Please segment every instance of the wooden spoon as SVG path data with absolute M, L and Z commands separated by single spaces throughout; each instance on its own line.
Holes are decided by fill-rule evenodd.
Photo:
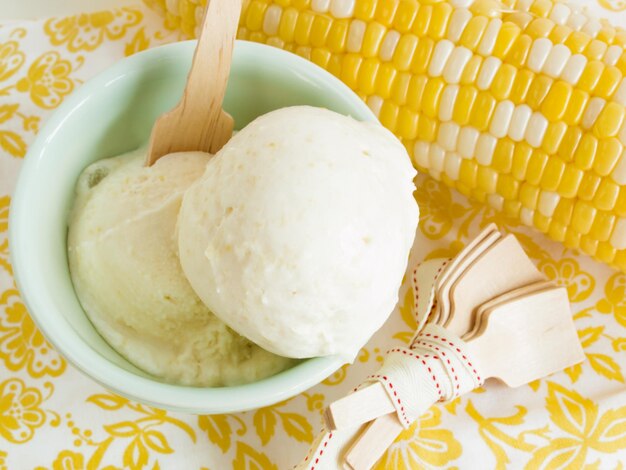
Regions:
M 205 12 L 205 16 L 182 99 L 178 105 L 158 118 L 152 130 L 146 164 L 150 166 L 163 156 L 173 152 L 186 151 L 201 151 L 215 154 L 231 138 L 234 125 L 232 117 L 222 110 L 222 106 L 229 75 L 233 49 L 241 10 L 241 0 L 209 0 Z

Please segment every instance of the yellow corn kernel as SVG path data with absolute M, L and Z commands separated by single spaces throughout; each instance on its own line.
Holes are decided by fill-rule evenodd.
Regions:
M 411 71 L 416 74 L 424 75 L 428 68 L 433 52 L 435 44 L 433 40 L 429 38 L 425 37 L 419 39 L 416 49 L 411 67 Z
M 406 104 L 408 96 L 408 91 L 412 75 L 408 72 L 404 72 L 397 75 L 396 79 L 392 88 L 391 98 L 399 105 L 402 106 Z
M 622 54 L 620 58 L 616 64 L 616 67 L 624 74 L 626 74 L 626 54 Z
M 471 114 L 478 95 L 478 90 L 474 87 L 465 85 L 460 87 L 453 112 L 453 120 L 458 124 L 462 126 L 469 124 Z
M 626 109 L 621 105 L 615 102 L 610 102 L 603 108 L 596 121 L 593 127 L 594 134 L 600 139 L 612 137 L 616 136 L 622 125 L 626 116 Z
M 310 40 L 312 27 L 315 16 L 314 14 L 308 11 L 301 11 L 296 24 L 296 28 L 294 36 L 294 39 L 297 44 L 301 46 L 308 46 L 311 44 L 311 40 Z
M 356 88 L 357 83 L 360 69 L 363 59 L 360 55 L 351 53 L 344 55 L 341 70 L 341 80 L 353 89 Z
M 598 209 L 604 211 L 611 211 L 616 204 L 619 193 L 619 186 L 609 179 L 604 177 L 600 183 L 593 201 L 594 206 Z
M 583 201 L 579 201 L 575 203 L 571 222 L 572 228 L 583 235 L 588 234 L 594 221 L 597 210 L 590 203 Z
M 383 25 L 374 21 L 368 24 L 364 35 L 361 50 L 362 57 L 374 57 L 378 55 L 381 45 L 387 30 Z
M 331 57 L 331 53 L 327 49 L 321 48 L 314 48 L 311 54 L 311 58 L 312 62 L 321 67 L 328 70 L 328 65 Z
M 412 63 L 415 52 L 417 48 L 418 38 L 412 34 L 403 34 L 398 42 L 393 58 L 393 63 L 399 71 L 408 71 Z
M 618 250 L 614 259 L 612 262 L 618 269 L 622 271 L 626 271 L 626 250 Z
M 375 58 L 369 58 L 364 60 L 359 70 L 357 84 L 358 90 L 366 95 L 372 95 L 376 90 L 376 80 L 380 64 L 379 60 Z
M 566 226 L 570 224 L 573 212 L 574 206 L 576 201 L 572 199 L 560 198 L 559 202 L 558 202 L 552 217 L 553 220 Z
M 506 215 L 510 217 L 515 218 L 519 217 L 520 212 L 522 206 L 520 202 L 516 200 L 505 200 L 503 204 L 503 210 Z
M 555 44 L 562 44 L 566 41 L 569 36 L 574 31 L 566 25 L 556 25 L 554 29 L 550 32 L 549 39 Z
M 577 87 L 582 90 L 589 92 L 593 92 L 600 79 L 601 76 L 604 70 L 605 66 L 602 62 L 595 60 L 597 61 L 590 61 L 586 66 L 578 82 Z
M 429 142 L 435 141 L 437 135 L 438 129 L 438 125 L 437 121 L 426 116 L 421 115 L 418 122 L 418 133 L 417 138 L 422 141 Z
M 519 26 L 523 30 L 525 30 L 533 19 L 534 17 L 526 12 L 520 11 L 516 11 L 506 15 L 506 20 L 514 23 Z
M 591 40 L 591 37 L 583 32 L 575 31 L 568 37 L 564 44 L 568 47 L 573 54 L 577 54 L 583 52 L 586 47 Z
M 311 43 L 312 47 L 321 47 L 325 46 L 331 29 L 332 24 L 332 20 L 329 16 L 321 15 L 315 15 L 311 29 L 311 35 L 310 33 Z
M 482 91 L 479 92 L 472 112 L 470 118 L 470 123 L 480 131 L 485 131 L 488 129 L 489 123 L 496 107 L 496 100 L 488 92 Z
M 263 32 L 259 31 L 254 31 L 256 32 L 250 32 L 249 35 L 248 40 L 254 42 L 265 43 L 267 39 L 267 37 Z
M 584 91 L 577 89 L 575 89 L 572 94 L 568 103 L 566 111 L 562 118 L 566 124 L 573 126 L 579 124 L 582 119 L 583 114 L 589 100 L 589 94 Z
M 492 55 L 502 60 L 506 57 L 517 40 L 521 33 L 521 28 L 513 23 L 509 22 L 504 22 L 498 34 Z
M 535 74 L 529 70 L 525 69 L 520 69 L 517 73 L 510 95 L 510 100 L 517 104 L 524 102 L 528 93 L 534 78 Z
M 360 0 L 355 2 L 355 6 L 354 13 L 355 18 L 363 21 L 368 22 L 374 18 L 375 10 L 376 12 L 377 3 L 381 3 L 377 0 Z
M 582 178 L 578 193 L 578 198 L 585 201 L 591 201 L 594 197 L 596 193 L 600 183 L 601 179 L 599 176 L 589 172 L 586 172 Z
M 460 38 L 459 44 L 466 47 L 474 52 L 483 36 L 489 21 L 488 17 L 480 16 L 475 16 L 469 21 Z
M 381 23 L 386 26 L 390 26 L 393 22 L 398 6 L 398 1 L 388 2 L 382 1 L 378 1 L 376 10 L 375 15 L 375 19 Z
M 446 85 L 442 78 L 436 78 L 434 79 L 430 79 L 426 85 L 424 92 L 422 103 L 421 110 L 426 116 L 433 118 L 438 117 L 439 104 L 442 92 Z
M 518 196 L 519 191 L 520 183 L 511 176 L 512 175 L 503 174 L 499 176 L 496 186 L 496 191 L 504 198 L 508 200 L 515 200 Z
M 483 62 L 483 58 L 475 54 L 469 61 L 466 65 L 463 71 L 461 76 L 460 83 L 464 85 L 475 84 L 479 71 Z
M 402 33 L 410 31 L 417 15 L 419 4 L 412 0 L 401 0 L 398 6 L 393 24 L 394 29 Z
M 292 0 L 292 6 L 293 6 L 298 9 L 301 10 L 309 9 L 311 1 L 312 0 Z
M 549 123 L 542 144 L 542 148 L 547 154 L 552 155 L 556 154 L 562 142 L 568 127 L 563 121 Z
M 529 24 L 524 33 L 529 35 L 533 38 L 545 38 L 549 36 L 552 30 L 555 26 L 555 23 L 548 19 L 542 18 L 536 18 Z
M 576 127 L 569 127 L 566 132 L 560 147 L 559 146 L 558 154 L 564 161 L 568 162 L 574 160 L 575 153 L 582 138 L 583 134 L 580 128 Z
M 604 42 L 595 39 L 590 41 L 583 53 L 589 60 L 601 60 L 607 49 L 608 45 Z
M 506 57 L 506 62 L 510 63 L 516 67 L 519 68 L 523 67 L 526 62 L 530 49 L 532 45 L 532 40 L 529 36 L 524 34 L 525 35 L 520 35 L 510 49 Z
M 387 100 L 382 105 L 379 117 L 381 124 L 393 132 L 395 132 L 398 119 L 399 108 L 396 104 L 389 100 Z
M 433 6 L 421 4 L 419 7 L 416 19 L 413 26 L 412 30 L 419 38 L 425 37 L 429 27 L 433 13 Z
M 548 230 L 552 219 L 543 215 L 539 211 L 535 211 L 533 218 L 533 224 L 537 230 L 545 234 Z
M 583 178 L 584 172 L 574 165 L 566 165 L 565 169 L 558 187 L 557 192 L 564 198 L 571 198 L 575 197 L 579 190 L 579 188 Z
M 595 256 L 598 246 L 598 241 L 588 236 L 581 234 L 580 243 L 580 249 L 584 250 L 584 251 L 592 256 Z
M 598 151 L 593 162 L 593 168 L 595 172 L 602 176 L 606 176 L 609 175 L 617 163 L 623 151 L 623 147 L 618 139 L 614 138 L 606 139 L 599 140 Z
M 566 247 L 571 249 L 574 248 L 580 248 L 580 243 L 581 235 L 577 232 L 568 227 L 565 238 L 563 242 Z
M 418 117 L 417 113 L 413 112 L 407 107 L 404 107 L 400 109 L 398 116 L 398 122 L 396 130 L 399 136 L 405 139 L 410 140 L 415 139 L 417 134 L 418 122 Z
M 548 156 L 543 152 L 535 149 L 532 154 L 528 165 L 526 177 L 527 181 L 531 184 L 537 186 L 540 182 L 542 178 L 544 170 L 546 166 L 548 160 Z
M 446 33 L 451 15 L 453 11 L 453 8 L 449 2 L 438 2 L 433 7 L 433 13 L 429 28 L 429 36 L 435 39 L 439 39 L 444 37 Z M 393 2 L 385 2 L 383 1 L 379 3 L 395 3 Z
M 476 189 L 472 190 L 471 195 L 472 198 L 477 201 L 481 203 L 486 203 L 488 194 L 483 190 L 477 187 Z
M 548 158 L 542 177 L 540 184 L 542 188 L 548 191 L 555 191 L 558 187 L 561 181 L 566 165 L 562 160 L 555 158 Z
M 536 0 L 530 5 L 529 13 L 538 17 L 543 18 L 547 17 L 551 11 L 553 7 L 553 2 L 550 0 Z
M 494 18 L 499 16 L 502 8 L 502 3 L 498 0 L 474 0 L 469 7 L 469 9 L 474 16 L 484 16 L 490 18 Z
M 616 40 L 617 32 L 615 28 L 606 24 L 604 24 L 602 29 L 601 29 L 596 37 L 596 39 L 604 42 L 608 44 L 613 44 Z
M 386 99 L 390 97 L 393 83 L 397 75 L 397 71 L 391 63 L 383 63 L 380 67 L 377 75 L 376 84 L 376 89 L 377 93 L 381 98 Z
M 428 78 L 423 75 L 413 75 L 410 80 L 409 86 L 407 94 L 407 103 L 411 108 L 415 110 L 419 110 L 421 106 L 422 99 Z
M 456 181 L 454 187 L 462 194 L 467 197 L 471 197 L 472 188 L 460 181 Z
M 477 184 L 477 171 L 478 167 L 476 163 L 469 159 L 463 159 L 461 163 L 459 174 L 459 180 L 473 190 Z
M 600 241 L 605 241 L 609 240 L 611 234 L 615 223 L 616 219 L 615 215 L 607 212 L 598 212 L 595 219 L 589 234 L 591 237 Z
M 497 172 L 490 168 L 479 165 L 477 173 L 477 187 L 486 193 L 491 194 L 495 192 L 498 178 Z
M 574 88 L 568 83 L 564 81 L 557 81 L 550 88 L 542 104 L 541 111 L 544 116 L 550 121 L 556 122 L 560 120 L 565 113 Z
M 511 172 L 513 176 L 517 179 L 521 181 L 525 180 L 529 162 L 533 152 L 533 148 L 524 142 L 519 142 L 515 147 L 512 164 Z
M 237 39 L 244 40 L 248 40 L 249 34 L 247 28 L 243 27 L 239 27 L 237 31 Z M 189 33 L 184 33 L 187 34 Z
M 538 75 L 533 80 L 528 92 L 526 99 L 526 103 L 533 109 L 539 109 L 542 103 L 550 90 L 554 81 L 552 78 L 542 75 Z
M 565 239 L 567 228 L 565 225 L 555 221 L 553 218 L 548 229 L 548 234 L 551 239 L 561 242 Z
M 604 242 L 599 242 L 597 248 L 597 252 L 596 250 L 595 256 L 598 260 L 607 263 L 611 263 L 616 255 L 617 251 L 610 243 Z
M 262 28 L 265 11 L 269 5 L 265 2 L 257 1 L 252 1 L 249 5 L 247 12 L 245 24 L 247 29 L 250 31 L 258 31 Z M 185 16 L 181 11 L 181 15 L 184 19 Z M 185 2 L 180 2 L 181 6 L 185 4 Z M 195 10 L 194 12 L 194 19 L 195 17 Z
M 591 168 L 598 151 L 599 144 L 598 139 L 591 134 L 584 134 L 575 153 L 574 160 L 576 165 L 583 170 L 587 170 Z
M 615 214 L 620 217 L 626 217 L 626 187 L 621 187 L 620 190 L 614 210 L 615 210 Z
M 329 72 L 337 77 L 340 77 L 341 73 L 342 59 L 344 58 L 340 55 L 338 54 L 332 55 L 332 53 L 328 64 L 328 69 L 327 69 Z
M 618 88 L 623 78 L 622 72 L 616 67 L 612 66 L 607 66 L 604 70 L 594 90 L 595 95 L 606 98 L 610 98 Z
M 492 168 L 502 174 L 511 172 L 515 146 L 514 142 L 507 138 L 503 139 L 500 139 L 496 145 L 493 156 L 492 164 Z
M 281 39 L 287 43 L 292 43 L 294 38 L 296 25 L 299 13 L 295 8 L 290 7 L 283 10 L 279 24 L 278 35 Z
M 445 172 L 442 172 L 439 177 L 441 182 L 445 185 L 449 187 L 455 187 L 456 183 L 456 182 L 449 177 Z
M 508 98 L 514 83 L 517 71 L 515 67 L 510 64 L 503 64 L 496 73 L 490 89 L 496 100 L 501 101 Z
M 335 53 L 339 53 L 344 51 L 346 47 L 347 38 L 349 27 L 349 22 L 345 20 L 333 20 L 330 30 L 328 34 L 327 46 L 331 52 Z

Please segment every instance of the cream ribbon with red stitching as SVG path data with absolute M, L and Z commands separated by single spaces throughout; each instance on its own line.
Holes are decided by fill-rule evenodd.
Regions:
M 412 279 L 417 330 L 409 348 L 403 347 L 394 348 L 388 351 L 382 366 L 376 373 L 367 378 L 359 388 L 377 381 L 383 385 L 396 410 L 400 422 L 406 429 L 436 402 L 451 400 L 482 385 L 484 379 L 471 356 L 467 352 L 467 346 L 464 341 L 441 326 L 430 322 L 435 301 L 435 291 L 438 277 L 445 269 L 448 259 L 432 259 L 419 264 L 412 273 Z M 342 459 L 345 452 L 364 427 L 357 426 L 351 429 L 342 429 L 330 432 L 324 428 L 313 443 L 307 456 L 295 469 L 300 470 L 333 470 L 344 468 Z

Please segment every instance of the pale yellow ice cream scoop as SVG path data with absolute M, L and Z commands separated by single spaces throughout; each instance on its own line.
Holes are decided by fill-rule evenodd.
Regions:
M 214 316 L 193 291 L 182 271 L 177 253 L 176 234 L 176 221 L 184 191 L 202 174 L 210 156 L 200 152 L 174 154 L 164 157 L 151 167 L 144 167 L 145 150 L 97 162 L 84 171 L 77 184 L 76 197 L 69 228 L 68 249 L 71 274 L 79 298 L 86 312 L 98 331 L 110 345 L 138 367 L 169 382 L 194 385 L 213 386 L 231 385 L 255 381 L 283 370 L 294 362 L 265 351 L 239 335 Z
M 205 173 L 185 194 L 179 215 L 179 253 L 183 270 L 197 294 L 216 315 L 236 331 L 268 350 L 280 355 L 299 358 L 339 354 L 351 361 L 369 338 L 384 322 L 395 306 L 418 221 L 418 208 L 413 196 L 415 171 L 404 147 L 390 132 L 377 123 L 363 123 L 324 109 L 300 106 L 277 110 L 260 117 L 243 129 L 209 162 Z

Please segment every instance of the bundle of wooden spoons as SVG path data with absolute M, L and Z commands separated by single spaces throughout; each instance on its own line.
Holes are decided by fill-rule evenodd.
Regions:
M 425 261 L 414 270 L 413 283 L 418 328 L 409 348 L 396 348 L 389 351 L 381 370 L 367 379 L 355 392 L 331 404 L 324 412 L 324 436 L 299 468 L 313 468 L 308 459 L 314 457 L 317 461 L 315 468 L 344 468 L 363 470 L 371 468 L 403 429 L 407 427 L 436 402 L 450 400 L 479 386 L 488 378 L 498 379 L 513 388 L 522 385 L 581 362 L 585 358 L 573 322 L 566 290 L 546 280 L 531 262 L 513 235 L 501 235 L 491 224 L 452 260 L 440 259 Z

